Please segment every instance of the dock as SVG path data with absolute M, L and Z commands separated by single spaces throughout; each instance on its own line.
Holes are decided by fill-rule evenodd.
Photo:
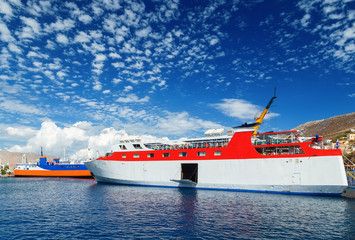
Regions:
M 342 197 L 355 199 L 355 164 L 347 158 L 344 155 L 343 157 L 346 170 L 346 174 L 348 183 L 348 186 L 344 191 L 342 195 Z
M 348 186 L 345 190 L 342 195 L 342 197 L 348 198 L 352 198 L 355 199 L 355 186 Z

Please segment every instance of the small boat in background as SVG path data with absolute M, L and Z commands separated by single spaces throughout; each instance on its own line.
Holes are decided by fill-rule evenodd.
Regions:
M 15 170 L 14 168 L 14 173 L 15 177 L 64 177 L 87 178 L 93 178 L 90 172 L 87 168 L 83 163 L 72 163 L 68 161 L 63 162 L 58 158 L 54 158 L 52 162 L 47 161 L 47 157 L 42 155 L 37 163 L 27 163 L 27 160 L 23 160 L 21 164 L 17 164 Z

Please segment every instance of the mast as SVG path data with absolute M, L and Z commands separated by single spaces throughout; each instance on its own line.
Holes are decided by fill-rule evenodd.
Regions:
M 25 153 L 24 153 L 22 157 L 22 162 L 23 164 L 28 163 L 27 161 L 27 157 Z
M 259 127 L 262 123 L 263 120 L 265 116 L 268 112 L 268 110 L 272 104 L 274 100 L 274 99 L 278 98 L 276 96 L 276 86 L 274 89 L 274 96 L 271 98 L 266 107 L 259 117 L 258 118 L 254 118 L 256 119 L 255 123 L 258 125 L 252 127 L 255 129 L 255 130 L 253 134 L 256 134 Z

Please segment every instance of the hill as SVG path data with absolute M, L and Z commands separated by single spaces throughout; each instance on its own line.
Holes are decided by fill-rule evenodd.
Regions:
M 331 139 L 344 132 L 351 129 L 355 129 L 355 112 L 347 114 L 336 116 L 326 119 L 308 122 L 301 125 L 293 129 L 298 130 L 302 130 L 302 135 L 305 136 L 315 136 L 317 133 L 319 136 L 323 136 L 326 139 Z

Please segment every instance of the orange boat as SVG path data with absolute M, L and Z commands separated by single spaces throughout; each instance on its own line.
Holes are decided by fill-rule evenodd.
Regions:
M 80 163 L 60 162 L 60 159 L 58 158 L 53 159 L 53 162 L 48 162 L 46 156 L 42 156 L 37 163 L 24 163 L 18 164 L 14 170 L 14 175 L 17 177 L 66 177 L 91 178 L 92 176 L 90 172 L 85 165 Z

